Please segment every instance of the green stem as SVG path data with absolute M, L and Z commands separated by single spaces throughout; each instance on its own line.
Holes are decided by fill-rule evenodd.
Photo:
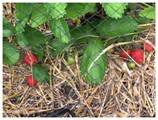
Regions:
M 101 36 L 91 35 L 87 35 L 83 36 L 75 40 L 79 40 L 84 38 L 89 37 L 99 38 Z

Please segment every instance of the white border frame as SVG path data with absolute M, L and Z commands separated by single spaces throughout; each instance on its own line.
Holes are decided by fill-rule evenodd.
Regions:
M 3 119 L 27 119 L 25 118 L 3 118 L 2 116 L 3 110 L 2 106 L 3 107 L 2 99 L 3 95 L 2 94 L 3 94 L 2 90 L 3 84 L 2 85 L 3 79 L 3 73 L 2 69 L 3 61 L 2 56 L 3 58 L 2 37 L 3 35 L 2 26 L 3 28 L 2 23 L 2 18 L 3 14 L 2 7 L 2 3 L 7 2 L 92 2 L 90 3 L 95 2 L 99 2 L 97 3 L 106 2 L 129 2 L 133 3 L 138 2 L 155 2 L 156 4 L 156 39 L 155 37 L 156 45 L 156 55 L 155 60 L 156 64 L 155 62 L 156 68 L 156 83 L 155 81 L 156 87 L 156 108 L 155 106 L 156 110 L 156 117 L 152 118 L 147 117 L 143 118 L 144 117 L 138 118 L 135 117 L 131 118 L 126 118 L 110 117 L 94 118 L 87 117 L 83 118 L 45 118 L 48 119 L 58 119 L 56 120 L 63 119 L 90 119 L 88 120 L 97 119 L 101 119 L 105 120 L 106 119 L 111 120 L 126 119 L 124 120 L 132 119 L 136 120 L 143 119 L 156 119 L 154 120 L 158 119 L 157 115 L 158 113 L 158 99 L 157 94 L 158 84 L 157 79 L 158 81 L 157 77 L 158 71 L 157 73 L 158 69 L 158 58 L 157 60 L 158 56 L 157 51 L 158 47 L 157 49 L 158 44 L 157 37 L 158 39 L 157 30 L 157 19 L 158 15 L 157 2 L 156 0 L 4 0 L 0 1 L 1 4 L 0 9 L 1 13 L 0 11 L 1 18 L 0 16 L 0 22 L 1 20 L 0 25 L 1 29 L 0 30 L 1 37 L 0 38 L 0 55 L 1 53 L 0 61 L 0 66 L 1 64 L 0 70 L 1 74 L 0 72 L 0 81 L 1 79 L 0 86 L 0 96 L 1 94 L 0 100 L 0 118 Z M 26 118 L 29 119 L 44 119 L 42 118 L 37 118 L 33 117 L 35 118 Z

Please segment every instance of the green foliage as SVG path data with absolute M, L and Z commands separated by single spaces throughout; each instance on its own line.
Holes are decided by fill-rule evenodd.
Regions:
M 39 61 L 42 61 L 44 57 L 45 53 L 44 49 L 46 49 L 45 46 L 36 46 L 32 47 L 31 51 L 32 49 L 32 53 L 33 53 L 37 56 Z
M 77 43 L 86 43 L 89 39 L 86 38 L 90 38 L 96 35 L 97 35 L 93 28 L 88 24 L 80 26 L 79 26 L 74 29 L 72 28 L 71 30 L 70 28 L 71 40 L 68 44 L 66 43 L 64 43 L 58 40 L 56 40 L 52 43 L 51 44 L 51 45 L 53 49 L 53 54 L 55 55 L 60 54 L 67 48 L 72 44 Z
M 109 39 L 106 45 L 108 46 L 114 43 L 125 42 L 127 42 L 132 41 L 135 36 L 136 35 L 126 35 L 128 36 L 123 36 L 114 38 L 110 40 Z
M 141 17 L 139 16 L 136 18 L 134 19 L 138 22 L 136 23 L 143 24 L 144 24 L 152 22 L 152 20 L 145 17 Z
M 16 32 L 18 33 L 22 33 L 24 30 L 24 28 L 28 21 L 31 15 L 33 6 L 33 3 L 16 3 L 16 12 L 15 10 L 16 14 Z
M 70 44 L 64 43 L 58 40 L 54 40 L 50 45 L 52 46 L 52 54 L 55 55 L 61 54 L 62 52 L 66 50 L 66 48 L 71 44 L 69 43 Z
M 69 18 L 72 19 L 76 19 L 80 17 L 85 15 L 87 13 L 92 13 L 96 11 L 96 4 L 94 3 L 79 3 L 81 4 L 77 3 L 69 3 L 66 9 L 67 14 L 65 15 Z
M 72 30 L 71 30 L 70 34 L 71 32 L 72 39 L 73 39 L 77 42 L 81 39 L 83 42 L 83 38 L 84 38 L 97 35 L 95 31 L 94 32 L 94 28 L 93 28 L 88 24 L 80 26 L 79 26 Z
M 141 11 L 140 4 L 114 3 L 104 3 L 100 4 L 92 3 L 35 3 L 16 3 L 16 13 L 15 17 L 16 19 L 15 28 L 5 17 L 3 20 L 3 37 L 9 37 L 15 35 L 11 38 L 16 38 L 16 42 L 19 46 L 25 50 L 29 49 L 33 53 L 37 56 L 39 61 L 42 61 L 45 56 L 45 53 L 50 50 L 53 56 L 59 55 L 65 51 L 69 51 L 70 46 L 74 47 L 83 49 L 84 53 L 81 49 L 78 54 L 81 55 L 81 60 L 79 60 L 81 63 L 80 67 L 81 73 L 87 82 L 91 84 L 100 84 L 104 77 L 108 62 L 106 53 L 103 55 L 94 63 L 95 58 L 102 52 L 106 44 L 106 47 L 114 43 L 128 41 L 133 40 L 134 35 L 130 33 L 143 31 L 145 27 L 138 27 L 138 24 L 142 24 L 151 22 L 155 17 L 155 7 L 148 4 L 145 5 L 150 7 L 147 7 L 142 10 Z M 4 64 L 13 65 L 19 60 L 20 56 L 18 49 L 10 43 L 4 40 L 3 45 L 3 52 Z M 33 68 L 33 75 L 35 79 L 39 80 L 39 82 L 44 83 L 49 81 L 48 69 L 39 65 L 35 65 Z M 41 31 L 41 25 L 45 24 L 46 32 L 44 31 L 47 34 L 51 33 L 50 37 L 45 35 Z M 67 59 L 68 63 L 74 63 L 73 56 Z M 105 14 L 101 12 L 103 8 Z M 128 12 L 126 9 L 128 6 Z
M 104 77 L 105 71 L 107 68 L 107 59 L 106 55 L 102 55 L 95 63 L 90 70 L 89 72 L 88 69 L 89 68 L 91 64 L 94 60 L 99 54 L 103 49 L 103 43 L 99 40 L 101 39 L 96 39 L 92 40 L 92 38 L 89 42 L 88 46 L 87 46 L 81 59 L 81 63 L 80 67 L 81 73 L 85 78 L 86 81 L 91 84 L 98 84 L 102 82 L 100 81 L 102 81 Z
M 145 9 L 141 11 L 139 15 L 142 17 L 145 17 L 149 19 L 155 19 L 155 7 L 151 6 L 145 8 L 143 8 Z
M 11 36 L 15 34 L 15 30 L 11 23 L 5 18 L 3 18 L 3 37 L 7 37 Z
M 44 83 L 49 82 L 49 78 L 48 69 L 45 67 L 43 67 L 39 65 L 35 65 L 34 67 L 33 65 L 33 78 L 37 80 L 41 83 Z
M 52 18 L 53 19 L 58 19 L 63 17 L 66 13 L 65 9 L 67 6 L 67 4 L 65 3 L 46 3 L 48 4 L 44 4 L 44 6 L 49 14 Z
M 26 18 L 28 18 L 28 20 L 32 11 L 33 5 L 33 3 L 16 3 L 16 17 L 17 21 L 21 21 Z
M 104 9 L 104 10 L 109 17 L 114 18 L 116 19 L 121 18 L 124 13 L 125 9 L 126 9 L 128 4 L 126 3 L 103 3 L 102 5 Z
M 16 37 L 17 37 L 17 41 L 18 45 L 22 48 L 27 48 L 29 45 L 29 43 L 27 39 L 23 34 L 22 32 L 21 34 L 17 34 Z
M 14 46 L 5 40 L 4 42 L 3 40 L 3 60 L 4 64 L 12 65 L 16 64 L 20 57 L 19 50 Z
M 54 34 L 55 37 L 60 41 L 64 43 L 68 43 L 69 42 L 71 38 L 68 25 L 65 21 L 64 19 L 61 19 L 57 20 L 52 20 L 51 25 L 51 29 Z
M 35 28 L 43 24 L 48 21 L 50 17 L 49 18 L 49 14 L 46 12 L 47 10 L 44 6 L 43 4 L 38 4 L 34 5 L 32 14 L 30 19 L 30 23 L 31 27 Z
M 23 21 L 18 21 L 16 24 L 15 31 L 16 29 L 16 34 L 20 34 L 25 31 L 25 27 L 28 20 L 27 18 L 24 18 Z
M 135 32 L 133 31 L 137 30 L 137 23 L 132 17 L 126 16 L 125 17 L 121 17 L 123 18 L 117 20 L 113 19 L 106 19 L 100 22 L 100 23 L 96 28 L 97 32 L 101 35 L 99 36 L 106 37 L 113 37 L 120 36 L 130 33 Z
M 27 26 L 24 33 L 23 34 L 28 42 L 30 43 L 28 44 L 32 47 L 34 47 L 45 44 L 48 38 L 43 34 L 39 31 L 28 26 Z

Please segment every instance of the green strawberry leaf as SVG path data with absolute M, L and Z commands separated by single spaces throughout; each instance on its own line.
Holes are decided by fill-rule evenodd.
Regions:
M 53 20 L 51 23 L 51 29 L 54 34 L 55 37 L 60 41 L 64 43 L 68 43 L 69 42 L 71 38 L 68 25 L 63 18 L 58 20 Z
M 54 19 L 58 19 L 63 17 L 66 13 L 65 8 L 66 10 L 67 4 L 65 3 L 46 3 L 47 4 L 44 4 L 45 9 L 46 7 L 47 14 L 48 12 L 50 16 Z
M 149 7 L 143 8 L 145 9 L 141 11 L 139 15 L 139 16 L 148 18 L 149 19 L 155 19 L 155 10 L 156 12 L 155 7 L 151 6 Z
M 126 35 L 126 34 L 134 32 L 136 29 L 137 31 L 137 23 L 133 18 L 128 16 L 126 16 L 122 17 L 123 18 L 117 20 L 109 18 L 110 19 L 106 19 L 100 22 L 101 23 L 97 25 L 96 28 L 97 32 L 101 35 L 99 36 L 106 37 L 113 37 Z
M 122 15 L 123 15 L 126 8 L 128 4 L 126 3 L 103 3 L 102 5 L 104 9 L 104 10 L 109 17 L 117 19 L 122 17 Z
M 72 44 L 77 43 L 75 44 L 80 43 L 78 44 L 83 43 L 84 43 L 88 41 L 90 39 L 86 39 L 92 37 L 96 35 L 96 32 L 94 32 L 93 28 L 88 24 L 85 25 L 76 27 L 74 30 L 74 28 L 70 29 L 71 37 L 71 41 L 67 44 L 68 43 L 64 43 L 58 40 L 54 40 L 53 43 L 49 44 L 52 46 L 53 50 L 53 55 L 61 54 L 65 49 L 66 51 L 66 47 L 67 48 Z
M 48 39 L 46 36 L 39 31 L 35 29 L 28 26 L 26 26 L 26 28 L 25 32 L 21 33 L 16 35 L 18 45 L 22 48 L 24 48 L 24 49 L 30 46 L 32 47 L 30 48 L 36 51 L 36 52 L 38 51 L 38 53 L 43 51 L 40 50 L 42 49 L 37 49 L 39 50 L 36 49 L 40 47 L 38 46 L 41 46 L 45 44 Z
M 61 53 L 65 51 L 63 50 L 67 50 L 66 49 L 70 44 L 71 43 L 66 44 L 68 43 L 64 43 L 58 40 L 54 40 L 51 44 L 50 42 L 50 46 L 52 46 L 52 54 L 55 55 L 61 54 Z
M 3 41 L 3 60 L 4 64 L 12 65 L 16 64 L 20 57 L 19 50 L 14 46 L 7 41 Z
M 100 39 L 93 39 L 89 40 L 89 43 L 85 50 L 83 55 L 81 59 L 81 63 L 80 68 L 81 73 L 85 78 L 86 81 L 90 84 L 98 84 L 102 82 L 105 74 L 105 72 L 107 68 L 107 56 L 105 54 L 100 57 L 94 64 L 89 71 L 89 68 L 90 66 L 95 59 L 99 54 L 100 53 L 101 53 L 104 47 L 103 44 Z
M 44 53 L 45 46 L 35 46 L 34 48 L 33 46 L 31 50 L 32 52 L 33 53 L 37 56 L 39 61 L 43 60 L 45 54 Z
M 5 18 L 3 18 L 3 37 L 7 37 L 11 36 L 15 34 L 15 30 L 12 24 Z
M 29 43 L 30 46 L 33 47 L 39 46 L 45 44 L 48 39 L 44 34 L 41 34 L 43 33 L 35 29 L 28 26 L 27 26 L 24 33 L 23 34 Z
M 49 78 L 48 69 L 39 65 L 35 65 L 34 67 L 33 65 L 33 78 L 39 81 L 40 83 L 44 83 L 49 82 Z
M 84 24 L 86 25 L 79 26 L 74 29 L 73 27 L 71 31 L 70 29 L 70 31 L 72 38 L 73 39 L 77 42 L 80 41 L 80 38 L 82 42 L 84 38 L 92 36 L 97 35 L 95 31 L 94 32 L 94 28 L 93 28 L 88 24 Z
M 15 10 L 16 16 L 16 29 L 15 27 L 17 34 L 18 32 L 18 34 L 23 32 L 26 30 L 24 29 L 27 23 L 30 18 L 34 4 L 32 3 L 16 3 L 16 12 Z
M 75 3 L 69 3 L 66 9 L 67 14 L 66 15 L 67 18 L 73 19 L 73 20 L 85 15 L 85 14 L 90 13 L 92 13 L 96 11 L 96 4 L 94 3 L 79 3 L 81 4 Z
M 28 20 L 30 16 L 32 11 L 33 5 L 34 7 L 33 3 L 16 3 L 16 12 L 15 10 L 16 14 L 16 20 L 21 21 L 26 18 L 28 18 Z
M 46 12 L 47 10 L 44 6 L 43 4 L 35 4 L 33 10 L 30 20 L 30 23 L 31 27 L 35 28 L 43 24 L 49 20 L 49 18 L 50 18 L 48 13 Z
M 21 34 L 17 34 L 16 36 L 18 45 L 22 48 L 27 48 L 29 45 L 29 43 L 27 39 L 23 34 L 22 32 Z
M 20 34 L 25 31 L 25 27 L 28 20 L 28 18 L 24 18 L 26 19 L 23 19 L 23 21 L 19 21 L 17 22 L 15 27 L 16 33 L 16 34 Z

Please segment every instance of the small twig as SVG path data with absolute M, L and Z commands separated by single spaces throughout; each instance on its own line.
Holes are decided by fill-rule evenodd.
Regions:
M 144 27 L 148 26 L 155 25 L 155 23 L 147 23 L 145 24 L 141 24 L 137 26 L 139 27 Z
M 19 106 L 20 108 L 24 100 L 24 98 L 30 90 L 30 87 L 27 87 L 24 92 L 25 93 L 21 96 Z
M 68 64 L 66 60 L 64 59 L 63 58 L 63 62 L 67 68 L 75 78 L 76 76 L 72 69 L 71 68 Z

